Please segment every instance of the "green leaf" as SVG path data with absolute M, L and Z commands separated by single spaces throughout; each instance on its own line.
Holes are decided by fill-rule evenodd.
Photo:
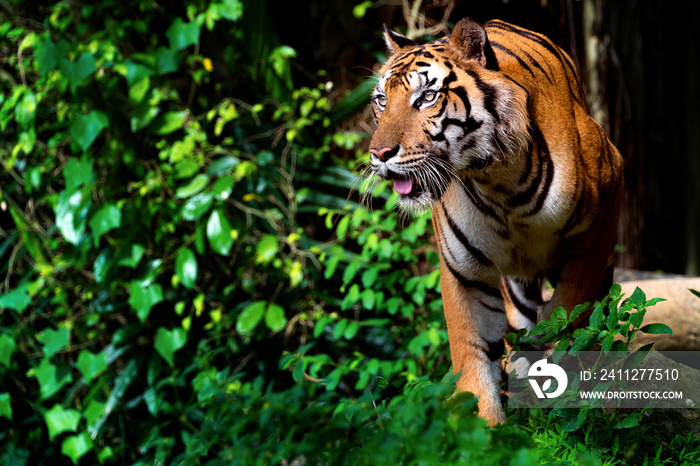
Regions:
M 615 423 L 614 428 L 617 429 L 636 427 L 639 425 L 638 418 L 637 414 L 631 414 L 622 418 Z
M 553 331 L 557 329 L 559 324 L 555 321 L 551 320 L 543 320 L 539 322 L 529 331 L 528 336 L 532 336 L 546 334 Z
M 673 335 L 673 331 L 668 325 L 661 323 L 652 323 L 640 328 L 640 331 L 649 334 L 664 334 Z
M 0 296 L 0 309 L 12 309 L 21 314 L 31 303 L 32 299 L 28 293 L 28 289 L 30 285 L 30 282 L 22 282 L 15 288 L 1 295 Z
M 645 317 L 646 309 L 642 309 L 630 315 L 630 319 L 629 320 L 633 327 L 637 328 L 641 327 L 644 317 Z
M 280 306 L 276 304 L 272 304 L 267 308 L 267 312 L 265 314 L 265 324 L 271 331 L 276 332 L 281 330 L 285 328 L 287 324 L 287 320 L 284 309 Z
M 551 316 L 551 320 L 552 320 L 559 323 L 564 322 L 567 320 L 568 315 L 567 314 L 567 310 L 560 306 L 556 308 L 552 312 Z
M 46 357 L 42 361 L 39 366 L 35 369 L 34 374 L 38 381 L 40 388 L 41 399 L 44 400 L 49 398 L 59 392 L 64 385 L 72 382 L 72 375 L 69 367 L 63 364 L 56 366 L 50 362 L 50 358 Z
M 605 307 L 606 307 L 604 303 L 600 303 L 594 310 L 589 319 L 590 325 L 593 328 L 600 330 L 602 326 L 603 322 L 604 316 L 603 312 Z
M 375 282 L 378 276 L 380 269 L 377 267 L 372 267 L 364 271 L 362 275 L 361 280 L 363 287 L 367 288 L 371 288 Z
M 84 154 L 80 159 L 76 157 L 70 159 L 63 168 L 62 172 L 65 182 L 65 190 L 69 192 L 74 192 L 81 186 L 93 180 L 94 178 L 93 167 L 94 163 L 93 159 Z
M 81 85 L 84 80 L 94 73 L 97 69 L 95 60 L 92 54 L 88 52 L 83 52 L 75 62 L 70 61 L 67 57 L 60 60 L 59 65 L 61 71 L 68 80 L 72 93 L 77 87 Z
M 614 342 L 614 335 L 608 335 L 603 339 L 602 344 L 602 351 L 605 352 L 609 352 L 611 349 Z
M 0 363 L 4 366 L 9 369 L 11 366 L 11 358 L 16 349 L 17 345 L 13 338 L 9 335 L 3 333 L 0 337 Z
M 56 226 L 66 240 L 73 245 L 77 245 L 82 239 L 86 225 L 86 217 L 91 203 L 89 198 L 85 197 L 81 191 L 71 192 L 66 190 L 59 195 L 58 202 L 55 209 L 56 221 Z
M 225 256 L 229 254 L 234 241 L 232 235 L 232 228 L 227 218 L 218 210 L 214 210 L 211 215 L 207 223 L 206 233 L 207 238 L 212 249 L 217 253 Z
M 0 393 L 0 416 L 5 417 L 11 421 L 13 420 L 11 402 L 9 393 Z
M 190 198 L 185 204 L 182 209 L 182 216 L 185 220 L 194 221 L 201 217 L 210 210 L 214 197 L 212 192 L 205 191 Z
M 373 309 L 375 304 L 375 294 L 373 290 L 369 288 L 365 288 L 361 294 L 361 298 L 362 304 L 364 309 L 369 310 Z
M 152 105 L 147 101 L 143 101 L 134 111 L 131 115 L 130 123 L 131 131 L 136 132 L 148 126 L 161 112 L 161 108 L 156 105 Z
M 590 349 L 597 340 L 597 331 L 594 333 L 589 331 L 585 331 L 575 339 L 569 351 L 570 355 L 575 355 L 580 352 L 585 351 Z
M 93 243 L 96 248 L 99 244 L 100 237 L 109 231 L 121 227 L 121 210 L 116 206 L 112 204 L 106 204 L 99 209 L 92 217 L 89 222 L 89 224 L 93 234 Z
M 169 134 L 184 127 L 186 111 L 182 111 L 178 112 L 167 112 L 159 116 L 152 124 L 151 129 L 155 134 L 162 135 Z
M 336 232 L 338 238 L 340 239 L 344 238 L 347 232 L 349 224 L 350 224 L 351 216 L 349 215 L 345 215 L 338 223 L 338 224 Z
M 242 16 L 243 12 L 243 4 L 238 0 L 222 0 L 221 4 L 217 5 L 219 6 L 218 10 L 221 16 L 226 19 L 232 21 L 236 21 Z
M 83 433 L 66 438 L 62 443 L 61 452 L 68 457 L 77 465 L 80 458 L 93 449 L 92 441 L 88 433 L 84 432 Z
M 107 115 L 100 111 L 94 110 L 85 115 L 81 114 L 76 115 L 70 128 L 70 136 L 76 141 L 83 151 L 87 151 L 92 145 L 104 128 L 108 127 L 109 123 Z
M 60 327 L 56 330 L 52 329 L 46 329 L 37 339 L 44 345 L 43 350 L 46 358 L 49 358 L 65 347 L 69 345 L 70 332 L 68 328 L 64 327 Z
M 138 265 L 145 251 L 145 247 L 139 244 L 132 244 L 126 255 L 125 255 L 119 260 L 118 265 L 133 268 L 135 269 Z
M 589 303 L 587 302 L 585 303 L 579 304 L 575 306 L 574 307 L 568 318 L 569 322 L 573 321 L 589 308 Z
M 21 126 L 26 126 L 35 120 L 36 108 L 37 104 L 35 95 L 31 90 L 27 90 L 23 97 L 17 105 L 15 111 L 15 121 Z
M 47 411 L 44 415 L 44 419 L 47 425 L 49 438 L 52 442 L 57 435 L 67 431 L 76 432 L 81 416 L 80 412 L 72 409 L 63 409 L 59 404 L 55 404 L 51 410 Z
M 165 47 L 160 47 L 156 53 L 156 68 L 159 74 L 162 75 L 173 72 L 178 70 L 179 66 L 179 55 L 177 52 Z
M 203 190 L 208 185 L 209 181 L 209 177 L 204 174 L 199 174 L 194 178 L 186 185 L 179 188 L 178 189 L 175 194 L 176 197 L 181 199 L 191 197 L 197 194 Z
M 264 264 L 268 263 L 275 258 L 279 250 L 279 244 L 276 235 L 272 234 L 267 234 L 260 239 L 256 247 L 256 257 L 255 262 L 259 264 Z
M 638 287 L 636 287 L 636 288 L 632 294 L 629 299 L 632 304 L 639 309 L 641 309 L 644 305 L 646 301 L 646 297 L 644 292 Z
M 700 291 L 699 291 L 692 289 L 688 289 L 693 295 L 699 298 L 700 298 Z
M 192 289 L 196 281 L 198 272 L 198 264 L 194 252 L 188 248 L 184 248 L 179 253 L 175 261 L 175 269 L 176 273 L 179 278 L 181 283 L 188 289 Z
M 87 422 L 88 427 L 93 427 L 96 423 L 105 412 L 105 403 L 92 399 L 88 404 L 83 410 L 83 414 Z
M 40 75 L 44 77 L 52 70 L 56 68 L 58 60 L 62 58 L 62 55 L 58 53 L 56 45 L 47 37 L 36 45 L 34 55 Z
M 363 3 L 358 4 L 353 7 L 353 15 L 354 17 L 359 19 L 364 17 L 367 9 L 373 5 L 373 2 L 369 0 L 365 1 L 361 2 Z
M 82 374 L 87 383 L 89 383 L 96 377 L 107 369 L 108 362 L 106 353 L 102 352 L 95 354 L 92 353 L 87 350 L 82 350 L 77 358 L 76 365 Z
M 162 288 L 159 284 L 151 284 L 150 286 L 146 286 L 137 281 L 132 281 L 130 284 L 130 295 L 128 303 L 136 312 L 139 319 L 142 323 L 146 320 L 153 306 L 164 300 Z
M 223 176 L 217 180 L 214 184 L 213 188 L 213 192 L 217 200 L 224 200 L 228 199 L 233 189 L 234 181 L 230 176 Z
M 189 23 L 183 22 L 181 18 L 176 18 L 166 32 L 166 37 L 168 38 L 171 51 L 180 50 L 196 43 L 199 41 L 200 31 L 200 26 L 193 22 Z
M 562 430 L 566 432 L 573 432 L 577 430 L 582 426 L 586 419 L 587 415 L 587 409 L 579 409 L 576 417 L 570 419 L 562 425 Z
M 266 301 L 257 301 L 248 305 L 239 315 L 236 322 L 236 330 L 241 334 L 246 334 L 252 332 L 262 319 L 267 305 Z
M 163 327 L 159 327 L 156 336 L 154 347 L 172 368 L 174 365 L 173 357 L 175 352 L 184 347 L 187 342 L 187 333 L 181 328 L 176 328 L 172 330 L 169 330 Z

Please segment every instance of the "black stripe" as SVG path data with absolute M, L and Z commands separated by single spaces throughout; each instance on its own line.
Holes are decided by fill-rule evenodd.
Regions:
M 524 50 L 520 51 L 529 58 L 533 65 L 534 63 L 535 67 L 537 67 L 548 80 L 550 84 L 554 84 L 552 80 L 546 71 L 540 66 L 539 62 L 528 53 Z
M 531 74 L 534 79 L 536 77 L 528 65 L 516 54 L 504 46 L 496 42 L 492 41 L 492 45 L 496 48 L 502 51 L 515 58 L 523 68 L 527 70 Z
M 579 95 L 583 97 L 583 88 L 577 73 L 570 61 L 566 58 L 567 56 L 560 48 L 555 46 L 551 41 L 536 34 L 531 31 L 526 30 L 510 24 L 497 21 L 495 22 L 488 22 L 489 27 L 511 32 L 531 40 L 546 48 L 559 62 L 562 68 L 565 69 L 565 74 L 567 79 L 567 83 L 571 94 L 580 105 L 588 110 L 587 103 L 579 100 Z M 569 78 L 569 74 L 574 75 L 578 89 L 578 94 L 573 92 Z M 566 73 L 567 68 L 570 73 Z
M 496 57 L 489 40 L 488 41 L 488 37 L 484 45 L 484 56 L 486 60 L 485 68 L 491 70 L 500 71 L 499 65 Z
M 480 76 L 472 70 L 466 70 L 467 74 L 473 78 L 477 87 L 482 93 L 484 96 L 484 107 L 493 117 L 498 122 L 500 122 L 500 117 L 497 112 L 495 104 L 497 93 L 497 91 L 495 87 L 481 80 Z
M 494 342 L 486 342 L 489 349 L 485 351 L 485 353 L 491 362 L 495 361 L 499 359 L 504 355 L 505 349 L 505 343 L 502 338 Z
M 510 199 L 510 203 L 513 207 L 517 207 L 525 205 L 531 201 L 539 189 L 541 183 L 542 177 L 543 166 L 541 158 L 538 158 L 537 169 L 537 173 L 527 189 L 517 194 Z M 534 154 L 530 153 L 527 159 L 529 167 L 533 164 L 531 160 Z
M 443 253 L 444 262 L 451 273 L 458 281 L 463 288 L 475 290 L 479 291 L 489 296 L 501 299 L 502 297 L 499 290 L 479 281 L 471 280 L 468 279 L 452 267 Z
M 457 81 L 457 77 L 454 71 L 450 71 L 450 72 L 447 77 L 445 77 L 442 83 L 443 87 L 447 88 L 452 83 Z
M 526 165 L 524 170 L 523 173 L 518 181 L 518 185 L 522 185 L 529 178 L 530 174 L 532 171 L 532 150 L 530 147 L 530 151 L 527 155 L 526 161 Z
M 496 313 L 502 314 L 506 311 L 503 309 L 493 306 L 487 304 L 482 301 L 479 301 L 479 304 L 491 312 Z
M 530 216 L 534 215 L 540 211 L 545 201 L 549 191 L 554 174 L 554 168 L 552 160 L 549 156 L 548 152 L 543 152 L 545 153 L 541 153 L 542 158 L 541 165 L 543 162 L 546 166 L 546 177 L 543 183 L 543 188 L 538 195 L 537 201 L 535 205 L 532 210 L 528 212 L 525 216 Z
M 441 199 L 440 204 L 446 218 L 448 225 L 457 239 L 461 242 L 464 247 L 477 261 L 486 266 L 491 266 L 493 263 L 484 253 L 473 245 L 459 227 L 453 220 Z
M 579 199 L 575 208 L 563 228 L 558 233 L 562 235 L 566 234 L 574 228 L 580 221 L 581 216 L 583 212 L 583 207 L 585 200 L 585 195 L 582 193 L 579 197 Z
M 520 313 L 525 317 L 532 322 L 537 322 L 537 309 L 532 309 L 525 303 L 524 303 L 515 295 L 511 286 L 510 280 L 506 278 L 504 281 L 506 290 L 508 293 L 511 301 Z
M 450 88 L 449 87 L 448 91 L 456 95 L 462 102 L 465 107 L 465 113 L 468 118 L 471 112 L 471 106 L 466 90 L 462 86 Z
M 465 178 L 463 181 L 462 186 L 469 198 L 472 202 L 477 208 L 481 212 L 488 215 L 503 225 L 503 222 L 498 215 L 495 210 L 483 201 L 478 194 L 474 187 L 470 178 Z

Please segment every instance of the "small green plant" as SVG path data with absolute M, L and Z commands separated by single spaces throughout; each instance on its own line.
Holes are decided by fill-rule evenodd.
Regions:
M 510 418 L 531 434 L 538 447 L 548 453 L 542 464 L 557 464 L 561 461 L 579 464 L 675 464 L 693 464 L 691 459 L 700 456 L 700 442 L 692 436 L 675 436 L 669 445 L 659 445 L 657 428 L 645 419 L 649 409 L 612 410 L 603 408 L 543 408 L 521 409 L 509 412 Z M 647 299 L 643 291 L 637 287 L 630 297 L 623 296 L 620 285 L 614 284 L 604 299 L 591 305 L 587 303 L 576 306 L 569 315 L 563 308 L 555 308 L 550 319 L 539 322 L 530 332 L 524 330 L 507 335 L 515 350 L 526 345 L 546 343 L 554 348 L 552 358 L 556 363 L 566 354 L 574 356 L 586 351 L 598 351 L 602 354 L 627 351 L 638 332 L 653 334 L 673 334 L 666 324 L 656 323 L 644 325 L 643 320 L 648 308 L 663 300 L 659 298 Z M 581 315 L 592 309 L 586 326 L 580 326 Z M 636 354 L 642 356 L 650 349 L 651 345 L 639 347 Z
M 665 300 L 661 298 L 646 299 L 644 292 L 638 287 L 629 298 L 624 298 L 619 284 L 613 284 L 609 293 L 602 301 L 593 303 L 588 325 L 584 327 L 577 325 L 582 314 L 591 309 L 590 303 L 577 304 L 569 314 L 562 306 L 554 309 L 550 319 L 539 321 L 529 332 L 523 329 L 516 333 L 509 334 L 507 338 L 511 345 L 526 344 L 548 344 L 553 346 L 555 354 L 566 351 L 572 355 L 598 347 L 604 352 L 617 351 L 627 351 L 637 332 L 652 334 L 672 334 L 672 330 L 667 325 L 660 323 L 642 325 L 647 308 Z M 621 338 L 616 339 L 619 334 Z

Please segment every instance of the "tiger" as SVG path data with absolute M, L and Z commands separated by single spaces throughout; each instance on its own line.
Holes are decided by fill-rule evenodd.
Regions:
M 376 126 L 369 145 L 369 173 L 392 183 L 401 208 L 409 212 L 430 210 L 440 261 L 440 284 L 453 370 L 457 375 L 456 391 L 469 391 L 478 397 L 478 413 L 492 426 L 506 421 L 500 390 L 501 360 L 506 351 L 505 335 L 523 328 L 530 329 L 539 321 L 550 318 L 553 309 L 562 306 L 570 313 L 575 305 L 604 297 L 612 284 L 612 263 L 623 183 L 621 157 L 601 126 L 591 117 L 579 76 L 571 57 L 545 36 L 496 19 L 482 24 L 467 17 L 456 24 L 450 35 L 422 45 L 385 27 L 384 36 L 390 54 L 382 66 L 370 102 Z M 544 302 L 541 290 L 546 279 L 554 288 L 551 300 Z

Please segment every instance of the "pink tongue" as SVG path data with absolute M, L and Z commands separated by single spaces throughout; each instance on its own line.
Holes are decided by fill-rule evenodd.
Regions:
M 400 194 L 408 194 L 411 192 L 413 185 L 412 179 L 394 179 L 394 190 Z

